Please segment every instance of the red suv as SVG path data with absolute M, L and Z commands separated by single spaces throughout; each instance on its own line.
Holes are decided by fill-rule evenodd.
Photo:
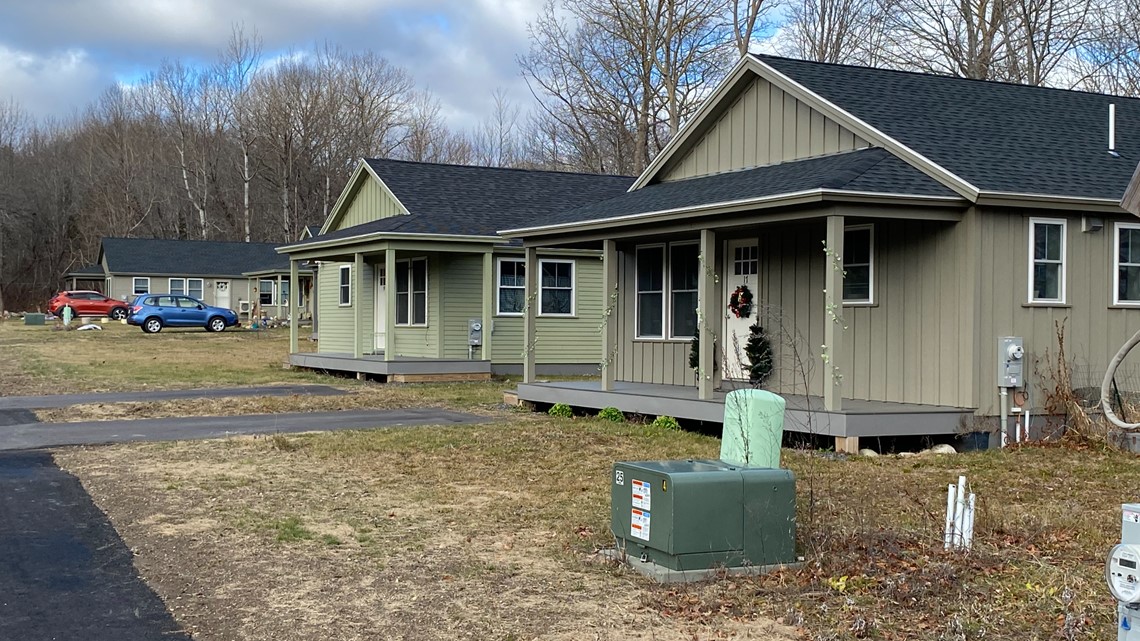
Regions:
M 126 318 L 128 311 L 128 305 L 125 301 L 109 298 L 96 291 L 81 290 L 61 291 L 48 302 L 48 309 L 53 315 L 62 316 L 66 306 L 72 308 L 72 317 L 87 316 L 107 316 L 115 320 Z

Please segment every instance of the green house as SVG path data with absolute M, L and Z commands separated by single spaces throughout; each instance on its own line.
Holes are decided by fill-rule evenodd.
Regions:
M 277 249 L 289 258 L 291 272 L 306 264 L 315 270 L 316 352 L 299 352 L 296 328 L 292 330 L 290 364 L 297 367 L 350 372 L 396 382 L 487 379 L 493 374 L 521 373 L 526 353 L 539 374 L 597 374 L 601 347 L 600 325 L 606 305 L 602 292 L 602 262 L 596 249 L 558 248 L 535 253 L 529 260 L 521 245 L 497 235 L 497 229 L 544 223 L 549 215 L 623 194 L 634 179 L 625 177 L 365 159 L 360 162 L 317 235 Z
M 1021 411 L 1007 418 L 1008 436 L 1023 418 L 1034 437 L 1044 429 L 1060 327 L 1064 328 L 1073 389 L 1096 398 L 1108 360 L 1140 325 L 1140 221 L 1120 205 L 1140 155 L 1140 99 L 750 55 L 745 57 L 625 194 L 501 232 L 539 253 L 569 247 L 602 250 L 606 291 L 611 293 L 615 311 L 605 328 L 602 354 L 609 354 L 601 380 L 542 383 L 530 378 L 519 387 L 520 400 L 720 421 L 727 391 L 749 385 L 741 352 L 758 322 L 772 342 L 774 370 L 766 386 L 788 398 L 788 429 L 835 437 L 837 450 L 857 450 L 861 438 L 951 434 L 997 428 L 1001 407 L 999 339 L 1010 335 L 1024 340 L 1024 382 L 1003 397 Z M 730 302 L 741 286 L 754 296 L 754 310 L 740 315 Z M 1139 392 L 1140 370 L 1118 376 L 1122 391 Z M 700 336 L 697 368 L 689 365 L 693 339 Z M 1140 212 L 1140 196 L 1129 198 Z

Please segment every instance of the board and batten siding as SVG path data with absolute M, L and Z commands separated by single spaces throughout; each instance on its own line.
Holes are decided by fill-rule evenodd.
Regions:
M 333 231 L 347 228 L 384 218 L 407 213 L 390 191 L 373 177 L 369 174 L 365 174 L 362 184 L 350 198 L 345 211 L 334 223 L 329 231 Z
M 468 334 L 468 324 L 470 319 L 480 319 L 482 315 L 483 254 L 440 254 L 438 260 L 442 290 L 441 305 L 436 309 L 443 330 L 442 357 L 448 359 L 484 358 L 479 348 L 469 353 Z
M 574 258 L 576 313 L 575 317 L 536 317 L 535 362 L 541 364 L 600 364 L 602 360 L 602 338 L 599 330 L 604 308 L 602 286 L 602 262 L 599 256 L 579 256 Z M 493 320 L 492 360 L 496 363 L 521 363 L 523 359 L 523 318 L 519 316 L 496 316 Z M 567 256 L 544 256 L 540 254 L 539 259 L 548 258 L 566 260 Z M 496 255 L 496 259 L 500 257 L 521 257 L 521 255 Z M 496 287 L 493 295 L 498 296 Z
M 364 354 L 373 352 L 374 281 L 373 267 L 365 262 L 363 276 L 363 292 L 358 292 L 355 287 L 355 273 L 351 277 L 354 285 L 351 292 L 351 305 L 343 307 L 339 305 L 339 282 L 340 266 L 352 263 L 322 262 L 318 270 L 319 328 L 318 353 L 354 354 L 355 309 L 356 305 L 364 305 L 361 330 L 362 348 Z
M 661 176 L 663 182 L 778 163 L 868 147 L 869 143 L 843 126 L 762 78 L 755 78 L 692 146 L 678 158 L 671 161 Z
M 440 254 L 429 254 L 398 253 L 397 260 L 417 259 L 426 257 L 428 263 L 427 326 L 395 326 L 395 342 L 389 345 L 396 357 L 433 358 L 440 358 L 440 341 L 441 331 L 444 326 L 443 318 L 451 311 L 441 309 L 440 302 L 441 283 L 440 274 Z M 395 274 L 388 274 L 385 287 L 395 287 Z M 396 314 L 393 309 L 387 313 Z M 481 274 L 481 266 L 477 273 Z
M 997 338 L 1004 336 L 1022 336 L 1026 352 L 1024 372 L 1030 392 L 1030 406 L 1041 412 L 1049 384 L 1044 378 L 1047 356 L 1057 357 L 1056 323 L 1064 322 L 1066 355 L 1073 365 L 1073 386 L 1097 395 L 1107 364 L 1125 341 L 1140 327 L 1140 309 L 1113 306 L 1113 271 L 1115 267 L 1115 222 L 1135 222 L 1134 217 L 1105 217 L 1102 230 L 1083 232 L 1081 216 L 1046 210 L 1030 212 L 1004 209 L 983 209 L 976 220 L 981 230 L 978 284 L 979 297 L 977 387 L 979 414 L 994 416 L 1000 412 L 997 382 Z M 1031 217 L 1066 219 L 1065 304 L 1053 306 L 1029 306 L 1029 230 Z M 1117 377 L 1123 391 L 1140 391 L 1124 385 L 1140 382 L 1140 373 L 1134 356 L 1123 363 Z

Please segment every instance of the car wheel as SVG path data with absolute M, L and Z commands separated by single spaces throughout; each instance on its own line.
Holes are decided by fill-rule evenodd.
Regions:
M 163 327 L 162 320 L 156 317 L 152 317 L 147 319 L 146 319 L 142 326 L 142 330 L 146 333 L 158 333 Z
M 115 307 L 110 311 L 109 316 L 112 320 L 118 321 L 121 320 L 127 316 L 127 309 L 120 307 Z
M 222 317 L 216 316 L 209 320 L 206 327 L 207 331 L 214 332 L 222 332 L 226 327 L 226 322 Z

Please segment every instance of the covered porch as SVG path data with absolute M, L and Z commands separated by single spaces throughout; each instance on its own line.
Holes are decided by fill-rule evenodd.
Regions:
M 356 374 L 359 379 L 369 376 L 381 377 L 387 382 L 407 383 L 421 382 L 476 381 L 491 380 L 491 362 L 486 360 L 463 360 L 402 357 L 387 360 L 385 353 L 356 356 L 346 353 L 293 353 L 289 355 L 289 364 L 294 367 Z

